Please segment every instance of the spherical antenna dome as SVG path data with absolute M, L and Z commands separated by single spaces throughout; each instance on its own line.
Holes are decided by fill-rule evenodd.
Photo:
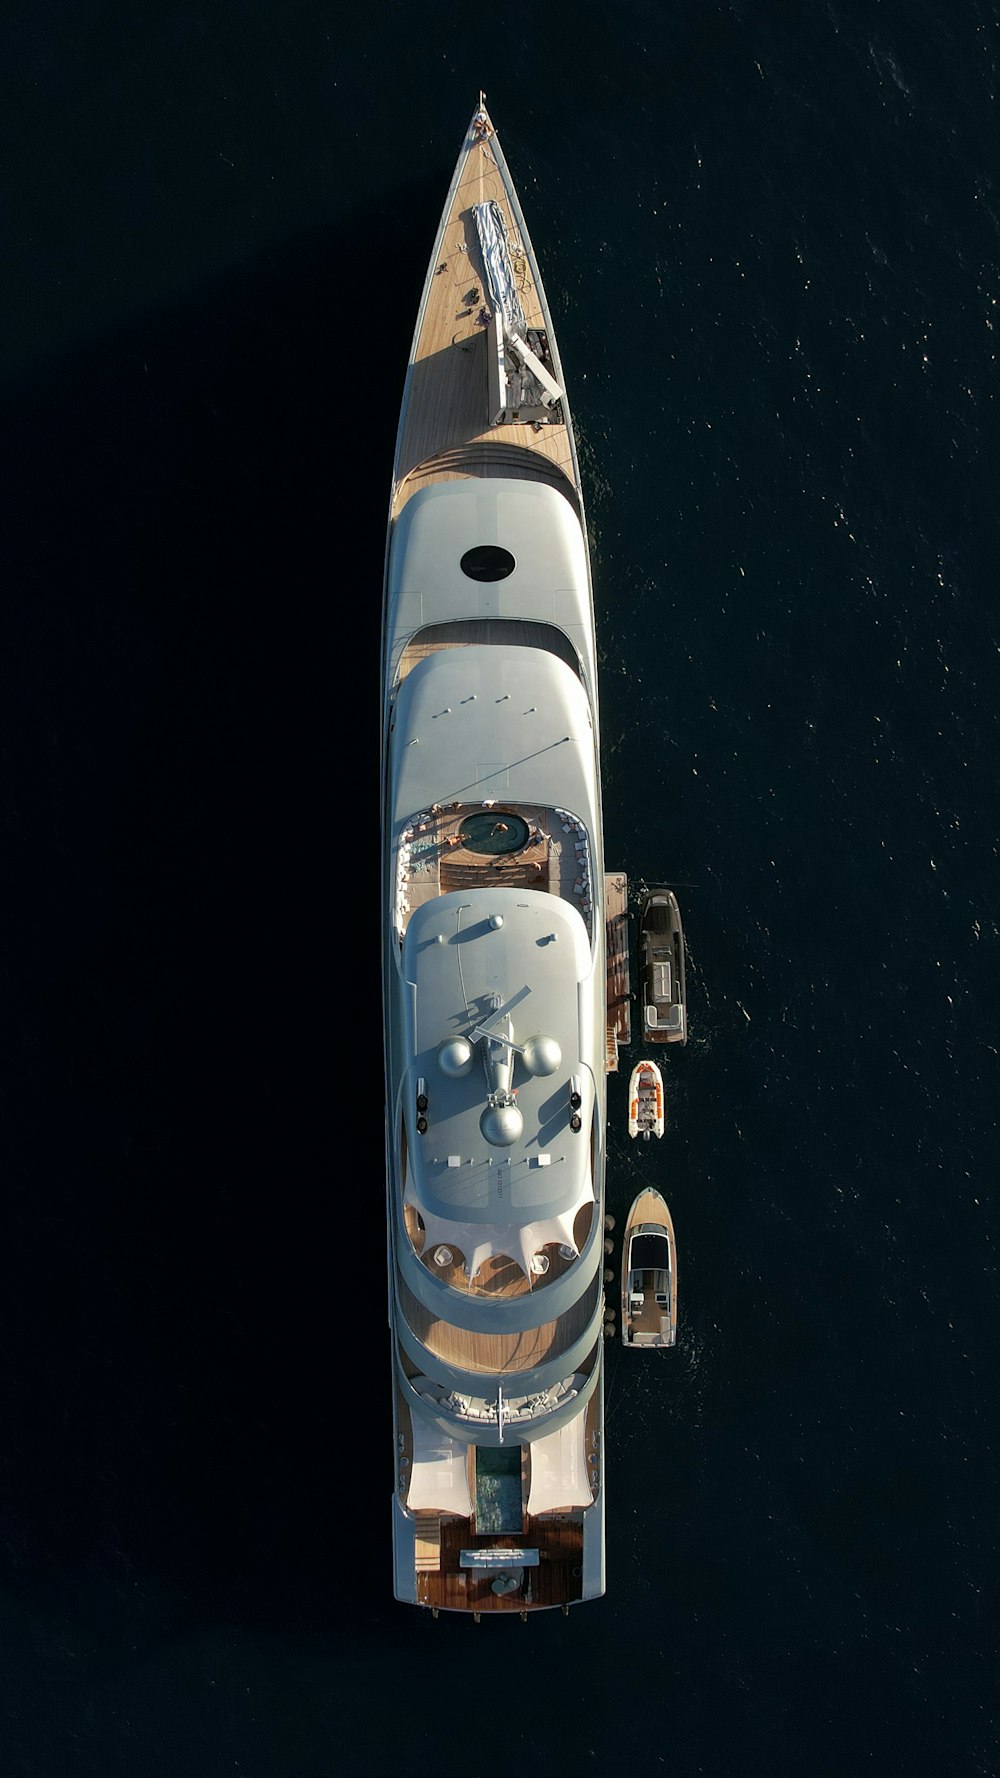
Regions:
M 523 1133 L 524 1123 L 523 1116 L 515 1104 L 510 1103 L 486 1107 L 480 1119 L 480 1129 L 486 1141 L 495 1146 L 509 1146 L 518 1140 Z
M 522 1061 L 528 1072 L 534 1076 L 547 1076 L 553 1074 L 560 1066 L 562 1059 L 561 1047 L 555 1038 L 542 1034 L 536 1034 L 528 1039 L 523 1046 Z
M 468 1073 L 473 1064 L 473 1049 L 467 1038 L 459 1036 L 447 1040 L 440 1045 L 438 1052 L 438 1064 L 442 1072 L 450 1078 L 460 1078 Z

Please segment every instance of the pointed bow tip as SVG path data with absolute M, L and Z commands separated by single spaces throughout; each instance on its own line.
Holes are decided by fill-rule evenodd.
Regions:
M 485 139 L 494 133 L 494 126 L 487 110 L 485 100 L 485 93 L 480 89 L 479 103 L 473 115 L 471 126 L 471 131 L 474 136 L 481 139 Z

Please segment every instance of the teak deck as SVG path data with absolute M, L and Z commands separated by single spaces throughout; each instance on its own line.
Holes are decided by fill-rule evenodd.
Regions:
M 449 193 L 435 250 L 436 270 L 427 288 L 413 343 L 396 450 L 394 512 L 398 512 L 411 493 L 430 482 L 492 473 L 533 477 L 559 483 L 576 501 L 580 499 L 570 431 L 565 424 L 490 424 L 487 361 L 488 294 L 472 210 L 477 203 L 496 201 L 506 222 L 519 298 L 529 327 L 544 327 L 545 319 L 533 269 L 534 261 L 522 216 L 512 204 L 496 161 L 491 132 L 472 144 Z

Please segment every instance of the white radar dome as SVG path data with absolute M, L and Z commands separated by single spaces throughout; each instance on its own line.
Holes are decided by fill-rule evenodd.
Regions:
M 480 1129 L 486 1141 L 495 1146 L 509 1146 L 518 1140 L 523 1133 L 524 1123 L 523 1116 L 515 1104 L 509 1103 L 504 1105 L 488 1106 L 480 1117 Z
M 473 1047 L 465 1037 L 455 1037 L 442 1043 L 438 1050 L 438 1064 L 443 1074 L 451 1078 L 460 1078 L 468 1073 L 473 1063 Z
M 522 1060 L 527 1071 L 534 1076 L 547 1076 L 553 1074 L 560 1066 L 562 1059 L 561 1047 L 556 1039 L 550 1036 L 538 1034 L 528 1038 L 523 1047 Z

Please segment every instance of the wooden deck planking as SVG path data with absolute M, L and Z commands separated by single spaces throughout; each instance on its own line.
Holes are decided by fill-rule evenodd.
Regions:
M 419 1302 L 403 1279 L 398 1278 L 398 1292 L 400 1307 L 408 1325 L 419 1342 L 442 1360 L 471 1372 L 512 1376 L 559 1357 L 583 1334 L 595 1311 L 598 1280 L 562 1315 L 537 1327 L 517 1332 L 478 1332 L 459 1327 L 436 1316 Z
M 474 141 L 465 157 L 436 252 L 436 266 L 412 355 L 396 457 L 396 512 L 415 489 L 428 479 L 443 480 L 491 472 L 489 446 L 514 457 L 524 452 L 522 465 L 497 463 L 497 474 L 534 475 L 569 482 L 571 492 L 576 486 L 570 437 L 565 423 L 491 425 L 487 376 L 488 330 L 482 323 L 482 312 L 490 307 L 472 207 L 495 199 L 507 225 L 520 301 L 529 327 L 545 326 L 542 304 L 532 270 L 490 141 Z
M 647 1190 L 638 1195 L 631 1209 L 623 1236 L 623 1241 L 633 1227 L 646 1221 L 660 1223 L 663 1211 L 662 1197 L 651 1190 Z
M 463 1518 L 443 1519 L 440 1530 L 440 1568 L 437 1573 L 420 1572 L 417 1582 L 418 1603 L 431 1607 L 488 1613 L 528 1611 L 571 1603 L 582 1598 L 581 1568 L 583 1543 L 582 1522 L 573 1516 L 546 1518 L 528 1517 L 521 1544 L 539 1551 L 539 1566 L 523 1570 L 522 1585 L 515 1594 L 499 1595 L 492 1593 L 492 1574 L 459 1568 L 462 1548 L 510 1547 L 512 1538 L 500 1534 L 476 1538 L 471 1521 Z
M 483 802 L 452 802 L 427 812 L 417 826 L 417 840 L 422 848 L 405 879 L 409 918 L 417 908 L 454 889 L 503 885 L 534 889 L 557 895 L 577 908 L 592 934 L 592 904 L 586 890 L 579 886 L 579 864 L 570 839 L 564 835 L 558 813 L 553 807 L 494 800 L 497 818 L 509 813 L 520 814 L 530 825 L 533 835 L 518 852 L 499 855 L 478 854 L 452 842 L 469 816 L 482 812 Z
M 417 639 L 408 641 L 399 659 L 398 676 L 400 683 L 418 662 L 441 650 L 483 645 L 501 645 L 523 647 L 542 647 L 564 661 L 579 678 L 580 664 L 578 655 L 564 632 L 549 623 L 507 618 L 470 619 L 425 627 L 417 633 Z

